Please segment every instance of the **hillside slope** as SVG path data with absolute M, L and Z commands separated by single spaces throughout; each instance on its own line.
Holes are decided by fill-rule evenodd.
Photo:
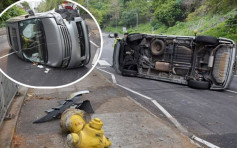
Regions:
M 187 17 L 184 20 L 176 21 L 174 26 L 169 27 L 155 19 L 151 22 L 143 23 L 140 22 L 137 32 L 136 26 L 128 28 L 126 29 L 130 33 L 138 32 L 142 33 L 152 33 L 152 27 L 154 34 L 177 35 L 194 35 L 194 30 L 198 30 L 198 35 L 206 35 L 220 37 L 229 38 L 237 42 L 237 2 L 229 3 L 228 0 L 220 0 L 215 6 L 213 4 L 215 0 L 207 1 L 202 1 L 201 5 L 199 6 L 196 5 L 195 11 L 188 13 Z M 122 28 L 124 26 L 117 26 L 117 30 L 115 26 L 107 26 L 104 31 L 112 32 L 116 32 L 123 33 Z M 184 0 L 183 3 L 185 3 L 186 7 L 193 4 L 194 6 L 194 1 L 190 0 Z

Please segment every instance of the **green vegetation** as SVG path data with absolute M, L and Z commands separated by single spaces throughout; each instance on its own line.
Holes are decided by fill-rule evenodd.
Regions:
M 0 12 L 1 12 L 6 8 L 15 2 L 19 1 L 17 0 L 4 0 L 0 2 Z
M 42 1 L 38 7 L 36 8 L 37 12 L 43 12 L 51 10 L 55 8 L 58 8 L 58 5 L 62 4 L 63 0 L 44 0 L 46 1 Z
M 110 23 L 104 29 L 105 31 L 110 32 L 114 32 L 123 33 L 122 27 L 127 27 L 127 31 L 130 33 L 136 32 L 145 33 L 152 33 L 152 26 L 155 34 L 177 35 L 181 35 L 194 36 L 194 30 L 198 30 L 198 35 L 207 35 L 219 37 L 223 37 L 232 39 L 237 43 L 237 2 L 230 0 L 219 0 L 201 1 L 200 3 L 196 3 L 196 1 L 188 0 L 152 0 L 152 8 L 150 11 L 153 15 L 151 16 L 152 20 L 148 21 L 139 21 L 138 32 L 135 25 L 131 25 L 130 27 L 125 23 L 121 23 L 122 21 L 117 26 Z M 136 25 L 136 18 L 130 17 L 131 21 Z
M 26 11 L 20 6 L 16 5 L 12 7 L 3 14 L 0 18 L 0 28 L 5 26 L 5 21 L 12 17 L 18 16 L 21 15 L 26 14 Z M 25 3 L 24 3 L 25 5 L 27 4 Z
M 129 33 L 139 32 L 142 33 L 152 33 L 152 29 L 154 34 L 181 35 L 194 35 L 193 31 L 198 30 L 198 35 L 207 35 L 230 38 L 237 42 L 237 1 L 229 0 L 199 0 L 201 1 L 193 0 L 120 0 L 74 0 L 88 9 L 95 17 L 103 30 L 110 32 L 114 32 L 123 33 L 122 27 L 126 27 Z M 57 7 L 64 0 L 46 0 L 41 3 L 37 9 L 40 12 L 47 11 Z M 0 8 L 4 4 L 5 7 L 11 3 L 9 2 L 4 1 L 4 3 L 0 3 Z M 137 30 L 137 21 L 139 25 Z
M 157 20 L 162 23 L 166 25 L 167 26 L 173 26 L 177 20 L 183 20 L 186 16 L 186 11 L 183 12 L 182 8 L 181 1 L 169 0 L 168 1 L 164 0 L 153 0 L 152 4 L 154 11 L 154 15 Z
M 14 14 L 18 12 L 18 10 L 16 7 L 16 11 L 9 11 L 5 13 L 1 18 L 0 16 L 0 28 L 4 26 L 5 24 L 5 20 L 6 20 L 10 17 L 12 16 L 10 15 L 16 15 Z M 6 8 L 9 6 L 13 3 L 19 0 L 6 0 L 1 2 L 0 3 L 0 13 Z

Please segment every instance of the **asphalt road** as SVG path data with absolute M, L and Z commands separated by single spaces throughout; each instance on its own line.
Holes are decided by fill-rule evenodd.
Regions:
M 91 56 L 90 63 L 86 66 L 73 69 L 54 68 L 46 66 L 43 67 L 45 68 L 40 68 L 30 62 L 26 62 L 18 58 L 16 54 L 14 54 L 8 55 L 8 54 L 13 52 L 9 46 L 6 35 L 2 36 L 0 36 L 0 67 L 8 76 L 17 81 L 24 84 L 32 86 L 42 86 L 40 87 L 47 86 L 59 86 L 68 84 L 75 81 L 79 79 L 87 73 L 92 67 L 92 62 L 96 53 L 98 54 L 97 50 L 100 50 L 100 40 L 98 29 L 95 24 L 89 20 L 87 20 L 87 23 L 89 28 L 91 44 Z M 46 68 L 50 69 L 48 73 L 45 73 L 46 69 Z
M 99 63 L 96 67 L 106 71 L 114 74 L 117 82 L 119 84 L 151 98 L 155 100 L 167 110 L 183 127 L 187 129 L 189 133 L 188 135 L 195 135 L 211 143 L 220 147 L 229 148 L 237 147 L 237 79 L 236 75 L 228 91 L 199 90 L 190 88 L 188 86 L 164 82 L 133 77 L 126 77 L 119 75 L 115 73 L 114 69 L 108 66 L 112 64 L 112 56 L 113 50 L 112 46 L 114 39 L 108 38 L 108 34 L 103 34 L 104 41 L 104 45 L 101 57 Z M 161 117 L 166 120 L 168 120 L 156 106 L 150 101 L 142 97 L 130 92 L 125 90 L 127 93 L 129 95 L 140 103 L 156 115 Z M 106 73 L 102 72 L 104 75 L 112 81 L 111 75 Z

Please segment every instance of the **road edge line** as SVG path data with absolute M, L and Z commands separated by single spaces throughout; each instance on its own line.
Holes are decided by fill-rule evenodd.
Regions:
M 102 48 L 97 48 L 96 52 L 92 61 L 92 65 L 95 65 L 98 58 L 99 58 L 100 50 Z
M 159 110 L 176 126 L 180 131 L 181 132 L 185 134 L 188 133 L 187 129 L 186 129 L 167 111 L 155 100 L 149 97 L 142 94 L 131 89 L 126 87 L 119 84 L 117 84 L 117 82 L 113 73 L 107 71 L 99 68 L 97 66 L 96 69 L 97 69 L 111 75 L 112 79 L 114 84 L 126 90 L 136 94 L 145 98 L 149 100 L 155 105 L 156 105 Z M 203 144 L 211 148 L 221 148 L 211 143 L 200 138 L 195 136 L 196 135 L 191 135 L 193 136 L 188 138 L 192 141 L 193 140 L 194 140 Z
M 162 106 L 155 100 L 149 97 L 142 94 L 131 89 L 119 84 L 115 84 L 118 86 L 137 95 L 149 100 L 165 115 L 175 126 L 177 128 L 183 133 L 188 133 L 188 132 L 175 118 Z
M 237 95 L 237 92 L 235 91 L 225 89 L 227 90 L 224 90 L 232 93 L 236 93 Z
M 0 58 L 1 59 L 11 55 L 15 53 L 16 52 L 12 52 L 8 54 L 1 57 Z
M 111 75 L 113 83 L 122 88 L 133 93 L 142 97 L 146 99 L 151 101 L 166 117 L 182 132 L 184 133 L 188 133 L 188 132 L 174 117 L 161 105 L 155 100 L 154 99 L 140 93 L 124 86 L 119 84 L 117 84 L 117 82 L 115 78 L 114 74 L 111 73 L 105 70 L 98 68 L 96 69 L 100 69 L 99 70 Z
M 97 45 L 97 44 L 90 40 L 90 44 L 91 42 L 95 47 L 99 48 L 101 47 Z
M 221 148 L 209 142 L 198 137 L 194 135 L 191 137 L 192 139 L 199 142 L 211 148 Z

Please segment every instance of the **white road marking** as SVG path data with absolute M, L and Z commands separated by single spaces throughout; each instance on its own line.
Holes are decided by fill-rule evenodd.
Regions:
M 194 134 L 192 137 L 192 139 L 197 141 L 201 143 L 206 145 L 207 146 L 211 148 L 221 148 L 211 143 L 200 138 L 195 136 Z
M 97 65 L 97 68 L 104 69 L 108 67 L 101 67 L 103 66 L 99 67 Z
M 100 46 L 99 46 L 92 41 L 90 39 L 90 43 L 94 45 L 97 49 L 94 57 L 92 63 L 92 65 L 95 65 L 98 58 L 99 58 L 100 50 Z
M 185 133 L 189 132 L 173 117 L 172 116 L 172 115 L 168 113 L 168 111 L 163 108 L 157 101 L 149 97 L 142 94 L 131 89 L 126 87 L 119 84 L 115 84 L 118 86 L 137 95 L 138 95 L 151 101 L 164 115 L 178 128 L 181 132 Z
M 95 65 L 97 60 L 99 57 L 100 52 L 100 48 L 97 48 L 95 55 L 92 62 L 92 65 Z
M 100 48 L 100 46 L 99 46 L 92 41 L 90 39 L 90 43 L 92 43 L 95 47 Z
M 112 66 L 105 60 L 99 60 L 98 63 L 102 66 Z
M 96 68 L 106 73 L 111 75 L 113 83 L 117 84 L 117 82 L 115 76 L 111 73 L 99 68 Z
M 99 68 L 97 66 L 97 69 L 111 75 L 113 82 L 113 83 L 122 88 L 133 93 L 149 100 L 166 116 L 181 132 L 186 133 L 188 132 L 176 119 L 155 100 L 154 99 L 142 94 L 131 89 L 126 87 L 119 84 L 118 85 L 115 77 L 114 74 L 107 71 Z M 194 135 L 193 134 L 191 141 L 192 139 L 197 141 L 211 148 L 219 148 L 219 147 L 213 144 L 202 139 L 197 137 Z
M 117 82 L 115 78 L 114 74 L 111 73 L 107 71 L 97 68 L 98 69 L 102 71 L 111 75 L 112 77 L 113 83 L 114 83 L 118 86 L 124 89 L 133 93 L 142 97 L 151 101 L 165 116 L 178 128 L 181 132 L 186 133 L 187 133 L 187 130 L 183 127 L 182 126 L 173 116 L 172 118 L 172 115 L 168 113 L 168 111 L 166 110 L 155 100 L 154 99 L 144 95 L 138 92 L 126 87 L 119 84 L 117 84 Z
M 236 93 L 237 95 L 237 92 L 236 91 L 228 90 L 224 90 L 229 92 Z
M 0 58 L 1 59 L 5 57 L 9 56 L 15 53 L 16 52 L 12 52 L 8 54 L 1 57 Z
M 236 77 L 237 77 L 237 75 L 233 75 Z

